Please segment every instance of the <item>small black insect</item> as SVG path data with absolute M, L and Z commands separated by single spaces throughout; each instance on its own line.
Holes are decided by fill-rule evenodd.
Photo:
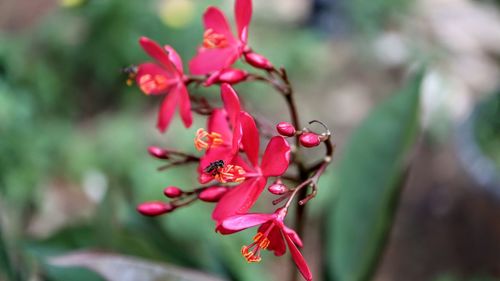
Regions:
M 135 74 L 137 73 L 138 69 L 139 68 L 135 65 L 129 65 L 131 66 L 123 67 L 121 70 L 121 72 L 128 75 Z
M 130 65 L 130 66 L 122 68 L 121 71 L 123 73 L 127 75 L 128 76 L 126 82 L 128 86 L 131 86 L 137 74 L 138 68 L 136 65 Z
M 211 162 L 204 170 L 205 173 L 208 173 L 212 175 L 213 176 L 217 175 L 218 171 L 219 168 L 223 168 L 224 166 L 224 161 L 222 160 L 216 160 L 218 161 Z

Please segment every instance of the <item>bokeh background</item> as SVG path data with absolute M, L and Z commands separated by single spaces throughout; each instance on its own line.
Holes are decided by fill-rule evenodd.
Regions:
M 254 49 L 287 68 L 296 91 L 302 120 L 322 119 L 332 129 L 337 147 L 336 159 L 321 181 L 318 197 L 309 203 L 304 253 L 318 280 L 478 281 L 500 280 L 500 2 L 494 1 L 450 0 L 256 0 L 249 41 Z M 201 15 L 208 5 L 219 5 L 232 17 L 232 1 L 168 0 L 131 1 L 109 0 L 48 0 L 30 1 L 0 0 L 0 280 L 216 280 L 209 276 L 229 280 L 287 280 L 292 270 L 288 256 L 280 259 L 265 253 L 262 264 L 246 264 L 238 250 L 252 238 L 253 230 L 227 237 L 216 234 L 209 213 L 213 206 L 202 202 L 157 219 L 138 216 L 134 207 L 142 201 L 160 199 L 166 185 L 197 186 L 192 166 L 157 173 L 160 162 L 148 156 L 146 149 L 150 144 L 194 150 L 190 143 L 195 129 L 204 125 L 199 117 L 190 131 L 184 130 L 176 118 L 168 135 L 161 135 L 154 129 L 158 100 L 141 94 L 136 87 L 127 87 L 121 68 L 147 59 L 136 40 L 143 35 L 176 48 L 186 62 L 193 55 L 202 37 Z M 266 117 L 273 122 L 289 120 L 283 99 L 262 84 L 237 85 L 249 111 Z M 217 96 L 217 89 L 196 89 L 198 95 Z M 396 92 L 414 92 L 419 101 L 401 98 Z M 319 148 L 310 152 L 311 162 L 322 153 Z M 412 78 L 414 72 L 422 72 L 421 78 Z M 417 115 L 404 115 L 418 109 Z M 354 278 L 357 272 L 370 272 Z

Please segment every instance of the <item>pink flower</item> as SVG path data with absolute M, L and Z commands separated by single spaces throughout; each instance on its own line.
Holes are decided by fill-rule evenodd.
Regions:
M 242 247 L 242 254 L 248 262 L 258 262 L 261 260 L 260 251 L 266 249 L 274 252 L 275 256 L 282 256 L 286 251 L 285 241 L 290 251 L 293 259 L 305 280 L 312 280 L 312 275 L 308 266 L 303 256 L 297 248 L 297 246 L 302 247 L 302 241 L 295 231 L 285 226 L 283 221 L 286 215 L 287 209 L 281 208 L 272 214 L 258 214 L 256 213 L 231 216 L 222 221 L 218 229 L 223 234 L 230 234 L 259 225 L 258 231 L 253 240 L 254 242 L 247 246 Z
M 203 18 L 205 29 L 203 44 L 199 49 L 197 55 L 191 60 L 189 65 L 191 73 L 198 75 L 208 74 L 216 71 L 220 71 L 229 67 L 248 49 L 247 45 L 248 29 L 252 14 L 252 0 L 236 0 L 235 5 L 235 15 L 237 30 L 237 37 L 233 36 L 228 22 L 224 14 L 217 7 L 209 7 L 206 11 Z
M 218 225 L 225 219 L 234 215 L 246 213 L 254 204 L 266 186 L 268 177 L 282 175 L 288 168 L 290 157 L 290 146 L 284 137 L 278 136 L 272 137 L 267 146 L 261 161 L 259 165 L 259 134 L 254 120 L 247 112 L 241 112 L 239 116 L 239 120 L 242 130 L 241 144 L 246 155 L 246 161 L 241 157 L 238 156 L 230 163 L 243 168 L 245 172 L 245 181 L 239 185 L 233 188 L 226 194 L 221 199 L 216 206 L 212 214 L 212 218 L 216 221 Z
M 158 115 L 157 127 L 161 132 L 165 132 L 171 121 L 176 108 L 178 106 L 180 115 L 185 127 L 190 127 L 192 123 L 192 118 L 190 101 L 188 92 L 184 82 L 185 78 L 181 59 L 175 50 L 168 45 L 162 48 L 157 43 L 146 37 L 141 37 L 139 42 L 146 53 L 156 61 L 155 63 L 147 62 L 139 65 L 137 72 L 136 81 L 142 91 L 147 95 L 154 95 L 167 94 L 161 105 Z
M 200 160 L 198 171 L 200 175 L 200 182 L 205 183 L 213 179 L 213 176 L 207 175 L 204 171 L 211 163 L 222 160 L 224 163 L 229 164 L 239 151 L 241 139 L 241 127 L 238 118 L 241 108 L 239 99 L 233 88 L 227 84 L 221 84 L 221 97 L 225 108 L 218 108 L 214 110 L 208 119 L 207 130 L 199 129 L 195 138 L 195 146 L 200 150 L 204 148 L 208 150 Z

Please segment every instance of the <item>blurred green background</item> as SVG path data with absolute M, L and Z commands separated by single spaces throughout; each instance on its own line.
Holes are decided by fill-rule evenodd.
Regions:
M 314 119 L 324 120 L 333 131 L 338 150 L 334 164 L 322 178 L 318 197 L 309 204 L 304 254 L 318 280 L 440 280 L 497 280 L 500 276 L 500 90 L 500 12 L 493 1 L 374 0 L 370 1 L 293 0 L 256 1 L 250 36 L 251 45 L 277 65 L 286 66 L 295 87 L 302 122 Z M 190 145 L 195 129 L 203 126 L 204 120 L 197 117 L 191 130 L 184 130 L 177 118 L 166 136 L 155 131 L 156 112 L 160 100 L 142 95 L 136 87 L 126 87 L 121 67 L 148 60 L 136 41 L 142 35 L 177 48 L 185 63 L 192 57 L 202 37 L 201 15 L 208 5 L 219 5 L 232 17 L 232 1 L 157 0 L 143 1 L 95 0 L 0 1 L 0 280 L 138 280 L 211 280 L 210 274 L 226 280 L 288 280 L 291 270 L 288 256 L 280 259 L 266 253 L 261 264 L 246 264 L 238 250 L 252 238 L 253 230 L 225 237 L 216 234 L 209 214 L 213 206 L 202 202 L 156 219 L 138 216 L 134 206 L 143 201 L 161 199 L 163 186 L 176 185 L 189 189 L 197 185 L 192 165 L 159 173 L 155 169 L 163 163 L 148 156 L 146 149 L 150 144 L 194 150 Z M 237 85 L 248 111 L 265 116 L 273 123 L 289 119 L 283 100 L 264 84 Z M 60 266 L 65 262 L 52 257 L 87 250 L 96 256 L 79 255 L 65 261 L 78 267 Z M 217 89 L 195 89 L 196 94 L 217 101 Z M 311 164 L 323 152 L 319 149 L 310 152 Z M 187 269 L 206 272 L 192 277 Z M 270 203 L 267 195 L 261 205 Z

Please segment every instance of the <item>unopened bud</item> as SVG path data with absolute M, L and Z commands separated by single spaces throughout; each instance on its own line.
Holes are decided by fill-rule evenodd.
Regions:
M 208 87 L 218 82 L 219 74 L 220 76 L 221 71 L 216 71 L 212 73 L 206 78 L 206 79 L 203 85 L 207 87 Z
M 167 213 L 172 211 L 176 208 L 172 204 L 163 202 L 161 201 L 151 201 L 149 202 L 145 202 L 137 206 L 137 211 L 143 215 L 148 216 L 155 216 Z
M 273 66 L 269 60 L 263 56 L 259 54 L 251 52 L 249 52 L 244 55 L 246 62 L 247 62 L 251 65 L 257 68 L 268 70 L 272 69 L 274 67 Z
M 296 131 L 296 130 L 293 125 L 287 122 L 281 122 L 277 124 L 276 128 L 279 134 L 283 136 L 290 137 L 295 135 Z
M 308 132 L 309 133 L 304 133 L 301 135 L 300 136 L 299 140 L 301 145 L 305 147 L 313 147 L 318 146 L 321 142 L 320 136 L 314 133 Z
M 225 187 L 213 186 L 214 187 L 209 187 L 204 190 L 198 194 L 198 198 L 203 201 L 208 202 L 217 202 L 227 193 L 228 189 L 229 188 Z
M 234 84 L 242 81 L 246 78 L 248 74 L 246 71 L 238 69 L 225 69 L 227 70 L 222 70 L 218 78 L 218 82 L 225 83 Z
M 148 153 L 152 156 L 159 159 L 168 159 L 168 152 L 165 150 L 161 148 L 155 146 L 152 146 L 148 147 Z
M 164 195 L 170 198 L 176 198 L 182 195 L 183 193 L 183 191 L 177 187 L 173 186 L 168 186 L 170 187 L 166 187 L 163 192 L 164 192 Z
M 281 180 L 278 180 L 268 187 L 268 191 L 273 194 L 277 195 L 281 195 L 287 192 L 288 191 L 288 187 L 281 182 Z

